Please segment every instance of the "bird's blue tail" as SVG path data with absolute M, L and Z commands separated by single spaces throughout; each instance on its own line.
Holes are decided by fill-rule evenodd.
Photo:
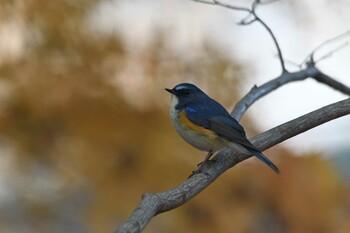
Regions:
M 249 150 L 250 152 L 258 158 L 272 169 L 278 174 L 280 173 L 280 171 L 276 165 L 268 159 L 265 155 L 258 151 L 253 150 Z

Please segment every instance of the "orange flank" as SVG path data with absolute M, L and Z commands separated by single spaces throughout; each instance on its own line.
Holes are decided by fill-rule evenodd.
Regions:
M 200 134 L 205 135 L 209 137 L 217 137 L 217 134 L 211 130 L 205 128 L 197 125 L 192 122 L 186 115 L 186 112 L 183 110 L 182 109 L 179 115 L 179 119 L 182 124 L 190 129 L 195 131 Z

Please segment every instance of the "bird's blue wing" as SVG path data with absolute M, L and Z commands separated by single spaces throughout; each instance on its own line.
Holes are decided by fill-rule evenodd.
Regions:
M 235 142 L 249 148 L 251 147 L 254 148 L 252 144 L 247 140 L 245 132 L 243 128 L 237 121 L 232 118 L 229 118 L 221 116 L 216 116 L 214 117 L 208 118 L 208 121 L 210 125 L 210 129 L 215 132 L 222 137 L 226 138 L 230 141 Z
M 202 104 L 193 104 L 189 106 L 184 107 L 187 117 L 194 123 L 210 130 L 212 125 L 211 121 L 220 123 L 221 122 L 233 129 L 239 134 L 245 137 L 245 132 L 243 127 L 233 118 L 231 116 L 224 107 L 211 98 L 208 103 Z
M 226 109 L 216 102 L 212 102 L 209 104 L 193 105 L 185 107 L 184 109 L 188 118 L 195 124 L 211 130 L 221 136 L 226 138 L 231 141 L 237 142 L 241 144 L 245 144 L 246 138 L 244 128 L 233 118 L 230 115 L 226 110 Z
M 220 104 L 214 104 L 213 103 L 206 105 L 194 105 L 186 107 L 184 109 L 188 118 L 195 124 L 204 127 L 213 131 L 222 137 L 226 138 L 230 141 L 237 143 L 243 146 L 250 152 L 258 158 L 276 172 L 276 173 L 280 173 L 279 169 L 262 153 L 252 144 L 251 144 L 247 138 L 243 127 L 233 118 L 230 115 Z

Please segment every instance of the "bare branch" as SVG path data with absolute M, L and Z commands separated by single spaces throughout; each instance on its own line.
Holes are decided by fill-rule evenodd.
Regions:
M 235 10 L 248 12 L 252 11 L 249 8 L 236 6 L 225 3 L 222 2 L 217 0 L 213 0 L 213 2 L 219 6 L 220 6 L 233 10 Z
M 308 77 L 315 75 L 316 70 L 311 68 L 291 73 L 284 73 L 276 78 L 271 80 L 264 84 L 259 87 L 255 86 L 238 102 L 236 104 L 234 108 L 231 113 L 231 114 L 238 122 L 243 115 L 252 104 L 256 101 L 269 93 L 286 84 L 290 82 L 299 81 L 306 79 Z
M 289 63 L 289 65 L 299 69 L 302 69 L 303 66 L 300 64 L 291 60 L 285 58 L 284 60 L 286 65 L 288 65 Z M 277 54 L 276 56 L 278 56 Z
M 148 193 L 143 195 L 141 201 L 128 220 L 120 226 L 116 233 L 134 233 L 141 232 L 154 216 L 160 213 L 168 211 L 182 205 L 191 199 L 203 190 L 214 181 L 223 173 L 228 169 L 245 160 L 251 157 L 251 155 L 245 155 L 226 149 L 219 152 L 215 158 L 215 162 L 204 164 L 202 173 L 194 175 L 186 181 L 173 189 L 165 192 L 157 193 Z M 272 129 L 252 138 L 251 141 L 259 150 L 264 150 L 292 137 L 331 120 L 350 114 L 350 98 L 324 107 Z
M 309 66 L 302 70 L 295 72 L 288 73 L 284 73 L 276 78 L 269 81 L 259 87 L 255 86 L 237 103 L 231 113 L 231 114 L 238 122 L 243 115 L 252 104 L 256 101 L 264 96 L 288 83 L 298 81 L 304 80 L 308 78 L 312 78 L 319 82 L 329 86 L 345 94 L 350 96 L 350 88 L 343 84 L 335 80 L 329 76 L 323 73 L 312 64 L 309 65 Z
M 337 41 L 345 38 L 346 37 L 350 36 L 350 30 L 349 30 L 345 32 L 332 38 L 327 40 L 323 42 L 315 48 L 312 51 L 303 61 L 302 64 L 306 64 L 310 63 L 315 64 L 314 60 L 314 56 L 316 52 L 325 46 L 326 46 Z
M 237 24 L 237 25 L 241 25 L 244 26 L 249 25 L 257 21 L 256 19 L 250 19 L 249 21 L 245 20 L 243 20 L 238 23 Z
M 260 3 L 261 5 L 261 1 L 259 0 L 255 0 L 252 4 L 252 6 L 251 11 L 254 12 L 255 12 L 255 10 Z
M 230 4 L 224 3 L 220 1 L 216 0 L 209 1 L 201 0 L 193 0 L 191 1 L 207 4 L 221 6 L 229 9 L 248 12 L 251 10 L 248 8 L 237 6 L 235 6 Z
M 203 0 L 204 1 L 200 0 L 192 0 L 192 1 L 201 3 L 206 4 L 212 5 L 216 5 L 216 3 L 212 2 L 205 1 Z
M 259 2 L 260 5 L 265 5 L 273 3 L 278 1 L 280 0 L 271 0 L 269 1 L 262 1 L 264 2 L 260 1 Z
M 350 88 L 347 86 L 335 80 L 329 76 L 318 70 L 318 71 L 315 76 L 312 77 L 317 81 L 327 85 L 338 91 L 342 92 L 342 93 L 350 96 Z
M 340 50 L 349 45 L 349 41 L 346 41 L 346 42 L 342 44 L 330 51 L 326 54 L 319 58 L 315 61 L 313 62 L 316 64 L 320 61 L 330 57 L 336 52 L 340 51 Z
M 270 35 L 273 40 L 273 41 L 278 52 L 278 56 L 281 66 L 282 70 L 282 74 L 288 72 L 285 66 L 285 64 L 282 53 L 281 49 L 277 40 L 274 34 L 268 25 L 259 17 L 254 13 L 256 20 L 256 21 L 260 22 Z
M 257 15 L 255 11 L 259 4 L 262 4 L 261 0 L 255 0 L 252 4 L 251 9 L 244 7 L 235 6 L 230 4 L 224 3 L 220 1 L 216 0 L 213 0 L 213 4 L 233 10 L 244 11 L 249 13 L 247 17 L 243 18 L 238 24 L 239 25 L 249 25 L 255 22 L 259 22 L 266 30 L 269 34 L 273 41 L 277 50 L 279 60 L 281 65 L 282 73 L 282 74 L 288 72 L 286 68 L 281 49 L 277 40 L 274 34 L 268 25 Z M 199 0 L 192 0 L 192 1 L 210 4 L 212 4 L 205 1 Z M 269 1 L 262 3 L 264 4 L 275 2 L 276 1 Z

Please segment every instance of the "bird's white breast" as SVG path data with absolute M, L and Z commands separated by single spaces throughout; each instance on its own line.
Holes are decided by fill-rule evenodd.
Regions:
M 179 116 L 179 112 L 177 110 L 176 112 L 176 107 L 178 103 L 178 99 L 175 95 L 171 95 L 170 111 L 170 115 L 172 120 L 174 123 L 175 124 L 176 118 L 177 120 Z

